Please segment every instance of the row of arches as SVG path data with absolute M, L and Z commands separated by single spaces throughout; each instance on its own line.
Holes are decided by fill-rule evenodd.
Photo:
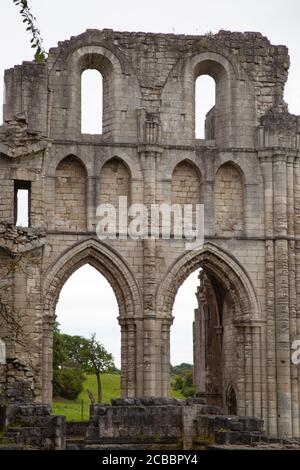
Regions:
M 95 69 L 87 69 L 82 72 L 81 79 L 81 133 L 86 134 L 102 134 L 104 118 L 103 116 L 104 108 L 104 95 L 106 92 L 104 85 L 104 80 L 100 71 Z M 201 75 L 196 78 L 194 87 L 195 131 L 195 137 L 201 139 L 206 139 L 213 140 L 215 136 L 214 133 L 214 110 L 216 99 L 216 89 L 215 80 L 208 75 Z
M 229 312 L 222 309 L 226 316 L 225 321 L 216 318 L 218 307 L 214 307 L 216 312 L 200 310 L 200 304 L 196 300 L 194 295 L 199 284 L 199 271 L 196 270 L 186 279 L 177 292 L 172 312 L 174 320 L 170 333 L 170 365 L 188 364 L 194 368 L 193 375 L 193 387 L 196 392 L 207 393 L 213 393 L 216 405 L 225 406 L 230 414 L 237 414 L 237 400 L 234 386 L 230 382 L 224 397 L 222 391 L 224 387 L 222 373 L 222 365 L 224 361 L 223 341 L 220 334 L 224 324 L 230 326 L 232 319 Z M 121 347 L 120 328 L 117 321 L 118 313 L 118 305 L 112 288 L 104 276 L 91 266 L 87 264 L 76 270 L 66 282 L 61 290 L 56 308 L 56 320 L 64 333 L 89 337 L 94 331 L 99 339 L 112 354 L 117 368 L 121 370 Z M 201 350 L 197 350 L 199 331 L 199 325 L 204 322 L 210 324 L 201 335 L 206 339 L 200 342 Z M 1 363 L 1 338 L 0 340 L 0 365 Z M 229 380 L 225 377 L 225 387 Z M 193 321 L 193 314 L 195 310 L 195 321 Z M 214 299 L 214 291 L 210 297 Z M 81 316 L 84 310 L 84 318 Z
M 237 338 L 238 331 L 232 326 L 242 317 L 245 321 L 251 314 L 251 319 L 255 320 L 259 314 L 257 299 L 249 276 L 235 260 L 225 252 L 212 244 L 206 243 L 204 248 L 193 255 L 186 254 L 178 258 L 168 273 L 163 275 L 157 292 L 157 320 L 172 318 L 172 310 L 178 289 L 188 277 L 192 273 L 202 268 L 211 281 L 218 279 L 217 284 L 223 288 L 217 292 L 223 299 L 221 303 L 217 308 L 222 310 L 223 320 L 213 320 L 213 327 L 223 325 L 223 336 L 224 346 L 222 350 L 225 355 L 211 379 L 217 374 L 223 384 L 223 392 L 228 391 L 228 405 L 234 406 L 234 397 L 229 391 L 228 385 L 235 382 L 237 378 L 236 373 L 238 366 L 244 367 L 244 352 L 239 349 L 239 354 L 235 354 L 235 346 L 238 347 L 238 342 L 229 350 L 227 342 L 233 342 L 233 336 Z M 121 258 L 104 245 L 93 239 L 82 242 L 64 252 L 45 274 L 44 287 L 45 308 L 47 312 L 47 319 L 53 317 L 58 296 L 65 283 L 76 270 L 88 263 L 95 268 L 107 279 L 113 289 L 118 302 L 123 349 L 122 360 L 124 396 L 136 396 L 136 394 L 151 393 L 142 388 L 148 384 L 140 385 L 135 382 L 140 365 L 136 364 L 133 369 L 127 369 L 126 365 L 130 362 L 132 366 L 138 361 L 143 360 L 136 353 L 136 341 L 141 319 L 139 315 L 141 298 L 138 293 L 139 289 L 134 280 L 134 276 Z M 150 392 L 163 396 L 169 393 L 169 385 L 170 361 L 168 344 L 171 322 L 163 322 L 162 326 L 161 344 L 163 356 L 161 362 L 156 363 L 157 371 L 164 375 L 163 379 L 168 386 L 164 389 L 160 389 L 160 383 Z M 44 374 L 48 374 L 51 369 L 51 358 L 45 351 Z M 239 411 L 243 413 L 244 388 L 241 382 L 238 391 L 241 403 Z M 52 322 L 45 324 L 45 334 L 52 335 Z M 133 381 L 128 389 L 128 375 L 134 371 Z M 212 296 L 205 296 L 204 302 L 210 305 Z M 115 262 L 119 263 L 117 274 L 114 266 Z M 103 315 L 108 314 L 107 307 L 104 307 Z M 225 365 L 224 374 L 221 374 L 222 365 Z M 118 276 L 110 277 L 113 270 Z M 74 312 L 72 308 L 70 317 L 72 320 Z M 50 383 L 47 378 L 45 385 Z M 214 378 L 213 383 L 218 383 Z M 245 332 L 241 331 L 242 337 Z M 226 304 L 226 308 L 221 307 Z
M 75 156 L 68 156 L 58 164 L 55 174 L 55 221 L 56 227 L 77 231 L 85 231 L 87 224 L 86 214 L 87 200 L 87 173 L 80 161 Z M 233 163 L 225 163 L 218 170 L 215 177 L 214 198 L 215 220 L 215 235 L 235 236 L 242 235 L 244 230 L 244 188 L 243 177 L 239 169 Z M 108 203 L 118 207 L 120 196 L 125 196 L 129 206 L 131 202 L 131 176 L 130 171 L 123 161 L 116 156 L 104 164 L 97 182 L 97 192 L 98 196 L 97 205 Z M 178 163 L 173 172 L 171 180 L 171 204 L 204 204 L 203 185 L 203 178 L 198 168 L 185 159 L 183 162 Z

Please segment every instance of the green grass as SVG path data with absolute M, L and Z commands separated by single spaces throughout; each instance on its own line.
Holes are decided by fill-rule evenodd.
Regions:
M 89 411 L 90 401 L 88 396 L 87 389 L 91 391 L 97 400 L 97 388 L 96 377 L 93 375 L 87 375 L 84 383 L 84 387 L 77 400 L 72 401 L 61 398 L 57 398 L 53 399 L 52 412 L 55 415 L 62 415 L 66 416 L 67 421 L 82 421 L 82 401 L 83 403 L 83 421 L 89 421 Z M 114 374 L 103 374 L 102 377 L 103 399 L 103 403 L 110 403 L 111 398 L 116 398 L 120 397 L 120 375 Z M 172 390 L 171 397 L 179 398 L 183 398 L 180 392 Z

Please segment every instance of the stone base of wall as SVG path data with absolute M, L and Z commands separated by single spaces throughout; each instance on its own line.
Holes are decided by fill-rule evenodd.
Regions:
M 198 397 L 184 400 L 180 399 L 156 398 L 137 398 L 112 400 L 112 405 L 91 405 L 89 423 L 77 423 L 69 425 L 67 440 L 65 416 L 51 416 L 50 406 L 33 404 L 14 404 L 0 407 L 0 450 L 11 450 L 30 449 L 53 450 L 124 449 L 162 450 L 183 449 L 208 449 L 221 447 L 228 448 L 238 448 L 242 446 L 271 448 L 275 446 L 282 448 L 300 448 L 300 443 L 268 438 L 263 431 L 263 420 L 253 417 L 228 416 L 223 414 L 221 409 L 217 406 L 205 404 L 203 398 Z
M 240 438 L 242 444 L 246 439 L 250 435 L 257 439 L 263 435 L 263 421 L 257 418 L 253 418 L 222 415 L 222 409 L 216 406 L 205 404 L 203 398 L 195 398 L 183 400 L 177 399 L 155 398 L 136 399 L 124 399 L 112 400 L 112 405 L 92 405 L 90 411 L 90 420 L 84 443 L 85 448 L 137 448 L 149 449 L 154 448 L 174 448 L 191 449 L 196 441 L 202 440 L 203 444 L 208 443 L 219 442 L 221 438 L 215 439 L 223 432 L 223 437 L 230 432 L 234 434 L 236 442 Z
M 14 404 L 1 407 L 2 423 L 2 429 L 3 435 L 0 449 L 17 447 L 25 449 L 58 450 L 66 449 L 66 424 L 64 416 L 51 416 L 51 411 L 50 407 L 46 405 L 28 404 Z

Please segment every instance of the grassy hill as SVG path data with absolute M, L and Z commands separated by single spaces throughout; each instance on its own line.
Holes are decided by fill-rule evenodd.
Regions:
M 53 399 L 52 411 L 54 415 L 62 415 L 66 416 L 67 421 L 82 421 L 82 405 L 83 407 L 83 421 L 88 421 L 89 417 L 89 411 L 90 401 L 88 396 L 87 389 L 91 391 L 96 398 L 97 396 L 97 390 L 96 377 L 93 375 L 87 375 L 84 383 L 84 387 L 77 400 L 72 401 L 60 398 Z M 111 398 L 116 398 L 120 397 L 120 375 L 116 374 L 102 374 L 103 398 L 103 403 L 110 403 Z M 183 398 L 180 392 L 172 390 L 172 397 Z

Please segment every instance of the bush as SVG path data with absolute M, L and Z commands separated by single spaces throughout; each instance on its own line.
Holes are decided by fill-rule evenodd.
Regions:
M 62 397 L 68 399 L 73 400 L 77 398 L 80 393 L 83 389 L 83 383 L 85 378 L 83 372 L 78 368 L 62 368 L 54 371 L 53 378 L 53 395 Z
M 195 391 L 194 387 L 185 386 L 182 390 L 182 392 L 183 396 L 187 398 L 189 397 L 193 397 L 195 395 Z
M 179 375 L 175 375 L 172 380 L 172 388 L 175 390 L 182 390 L 184 386 L 184 378 Z

